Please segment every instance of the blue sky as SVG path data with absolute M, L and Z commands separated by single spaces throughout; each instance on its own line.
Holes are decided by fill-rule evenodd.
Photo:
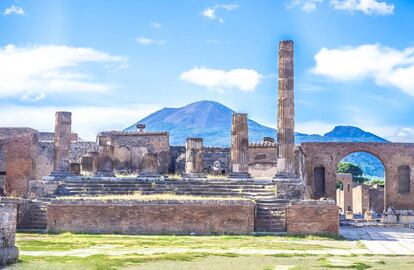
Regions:
M 297 131 L 323 134 L 337 125 L 354 125 L 395 141 L 414 141 L 414 22 L 414 0 L 297 0 L 227 1 L 153 0 L 149 1 L 115 0 L 2 0 L 0 4 L 0 126 L 28 126 L 41 130 L 53 130 L 53 113 L 57 110 L 69 110 L 73 112 L 73 129 L 85 138 L 92 139 L 97 131 L 105 129 L 120 129 L 163 107 L 176 107 L 200 100 L 216 100 L 238 111 L 249 113 L 250 118 L 269 126 L 276 126 L 277 84 L 277 45 L 281 39 L 293 39 L 295 43 L 295 90 Z

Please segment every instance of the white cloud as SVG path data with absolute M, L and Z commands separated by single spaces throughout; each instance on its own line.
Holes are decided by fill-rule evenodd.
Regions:
M 73 132 L 77 132 L 81 138 L 94 141 L 97 133 L 106 130 L 121 130 L 161 108 L 161 106 L 152 104 L 130 106 L 108 107 L 97 107 L 93 106 L 83 107 L 50 107 L 28 106 L 0 106 L 0 117 L 2 126 L 17 127 L 30 127 L 42 131 L 53 131 L 54 127 L 54 115 L 56 111 L 68 111 L 72 112 L 72 128 Z
M 15 47 L 14 45 L 8 45 L 0 50 L 0 97 L 13 97 L 20 96 L 24 99 L 29 99 L 29 97 L 39 100 L 49 93 L 81 91 L 103 92 L 112 89 L 110 85 L 91 80 L 88 73 L 77 73 L 73 70 L 80 67 L 83 64 L 87 64 L 96 63 L 105 64 L 107 68 L 118 68 L 123 67 L 127 64 L 127 59 L 119 56 L 112 55 L 89 48 L 50 45 L 42 46 Z
M 381 2 L 377 0 L 331 0 L 331 4 L 334 9 L 353 11 L 359 11 L 365 14 L 370 15 L 390 15 L 394 13 L 394 8 L 395 8 L 393 4 L 388 4 L 385 2 Z
M 213 7 L 206 8 L 206 9 L 201 12 L 201 14 L 204 18 L 205 17 L 210 20 L 216 20 L 223 24 L 224 20 L 216 15 L 217 11 L 217 10 L 221 9 L 229 11 L 239 8 L 239 5 L 235 4 L 218 4 Z
M 292 0 L 287 6 L 288 9 L 298 6 L 304 11 L 309 13 L 314 11 L 317 9 L 317 5 L 323 2 L 323 0 Z
M 369 44 L 356 47 L 344 47 L 336 49 L 332 49 L 322 48 L 315 56 L 316 66 L 311 70 L 316 74 L 325 76 L 335 80 L 343 81 L 347 81 L 367 79 L 373 79 L 378 86 L 392 86 L 400 89 L 409 94 L 414 96 L 414 47 L 407 48 L 403 50 L 399 50 L 381 46 L 377 44 Z
M 405 127 L 397 130 L 394 134 L 391 139 L 394 142 L 408 142 L 413 143 L 414 141 L 414 128 L 410 127 Z
M 161 40 L 157 40 L 149 38 L 144 37 L 140 37 L 136 39 L 136 42 L 141 45 L 147 46 L 154 45 L 164 45 L 165 43 L 165 41 Z
M 332 130 L 335 126 L 335 124 L 328 123 L 321 121 L 308 121 L 306 122 L 296 122 L 295 127 L 295 131 L 300 133 L 311 134 L 317 134 L 322 135 Z
M 151 25 L 152 28 L 158 29 L 162 27 L 162 24 L 158 22 L 152 22 Z
M 19 15 L 24 15 L 25 13 L 24 9 L 21 7 L 12 5 L 12 6 L 9 7 L 4 10 L 3 15 L 5 15 L 5 16 L 14 14 Z
M 216 69 L 212 69 L 200 67 L 199 69 L 198 67 L 182 73 L 180 77 L 181 80 L 221 92 L 231 89 L 237 89 L 244 92 L 253 92 L 259 83 L 263 76 L 256 71 L 252 69 L 242 69 L 244 68 L 230 70 L 228 71 Z

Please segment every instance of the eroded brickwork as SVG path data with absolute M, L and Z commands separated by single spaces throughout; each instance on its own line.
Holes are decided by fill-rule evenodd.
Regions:
M 414 144 L 404 143 L 362 143 L 356 142 L 352 143 L 346 142 L 342 143 L 302 143 L 301 146 L 306 156 L 307 185 L 312 189 L 314 198 L 325 197 L 335 198 L 336 182 L 336 172 L 339 162 L 348 155 L 355 152 L 367 152 L 372 154 L 378 158 L 383 163 L 385 171 L 385 207 L 392 206 L 398 209 L 414 209 L 414 173 L 410 173 L 409 192 L 399 193 L 398 167 L 408 165 L 413 172 L 414 156 Z M 325 194 L 315 194 L 317 186 L 315 182 L 316 178 L 314 174 L 316 168 L 324 168 L 323 180 L 325 185 Z
M 23 197 L 26 197 L 28 193 L 28 182 L 35 178 L 36 163 L 37 155 L 37 146 L 38 142 L 37 131 L 29 128 L 0 128 L 0 139 L 4 139 L 2 167 L 5 167 L 4 184 L 4 192 L 8 195 Z
M 84 201 L 79 203 L 55 202 L 50 205 L 47 210 L 48 220 L 48 231 L 53 232 L 98 233 L 145 234 L 195 234 L 199 235 L 222 234 L 250 234 L 254 229 L 254 203 L 247 201 L 164 201 L 142 202 L 114 202 Z
M 18 251 L 15 245 L 16 222 L 17 218 L 17 209 L 15 204 L 3 203 L 0 202 L 0 262 L 0 266 L 11 263 L 17 262 L 18 256 Z
M 287 232 L 294 234 L 330 234 L 339 235 L 339 218 L 338 213 L 339 209 L 337 205 L 319 204 L 316 201 L 315 204 L 309 204 L 305 203 L 291 205 L 287 206 L 286 216 L 287 224 Z

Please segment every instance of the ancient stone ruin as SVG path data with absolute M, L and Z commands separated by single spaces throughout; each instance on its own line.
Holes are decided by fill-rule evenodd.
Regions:
M 339 234 L 339 210 L 345 215 L 364 214 L 374 211 L 380 213 L 385 209 L 384 222 L 409 222 L 414 208 L 414 183 L 411 172 L 414 161 L 414 144 L 388 143 L 304 143 L 295 146 L 294 67 L 294 45 L 292 41 L 282 41 L 279 45 L 278 65 L 279 69 L 278 92 L 277 141 L 271 138 L 265 138 L 260 142 L 249 142 L 247 114 L 233 113 L 232 120 L 230 147 L 204 147 L 202 138 L 188 138 L 184 145 L 176 146 L 170 145 L 168 132 L 145 130 L 145 125 L 139 124 L 136 131 L 101 131 L 94 142 L 83 141 L 77 134 L 72 133 L 71 112 L 56 112 L 55 133 L 47 133 L 28 128 L 0 128 L 0 192 L 7 196 L 16 196 L 20 198 L 13 203 L 19 208 L 17 228 L 39 229 L 61 232 L 158 234 L 163 233 L 186 234 L 248 234 L 256 232 L 311 233 Z M 354 186 L 349 176 L 335 173 L 339 162 L 347 155 L 358 151 L 368 152 L 378 157 L 385 165 L 386 185 L 385 189 L 360 186 Z M 141 195 L 160 194 L 202 196 L 203 200 L 191 199 L 155 199 L 150 201 L 113 199 L 109 201 L 99 199 L 103 195 L 133 195 L 137 193 Z M 336 190 L 337 181 L 343 181 L 344 190 Z
M 17 262 L 19 254 L 18 250 L 15 245 L 16 222 L 17 218 L 17 209 L 15 204 L 3 203 L 0 202 L 0 263 L 0 269 L 2 265 L 13 263 Z

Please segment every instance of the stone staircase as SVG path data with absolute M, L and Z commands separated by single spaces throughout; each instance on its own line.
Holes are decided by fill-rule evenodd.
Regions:
M 233 197 L 242 197 L 255 199 L 258 198 L 270 198 L 274 197 L 275 191 L 275 185 L 271 182 L 239 181 L 217 181 L 177 180 L 85 180 L 81 181 L 77 180 L 66 180 L 57 190 L 55 194 L 58 196 L 90 196 L 111 195 L 140 193 L 143 194 L 160 194 L 167 193 L 179 195 L 208 196 Z
M 27 202 L 23 204 L 18 204 L 18 211 L 21 213 L 18 215 L 17 228 L 20 230 L 46 230 L 47 226 L 47 210 L 46 203 L 41 201 L 30 201 L 32 202 Z
M 271 199 L 260 199 L 256 201 L 255 226 L 255 232 L 278 233 L 287 232 L 286 223 L 286 207 L 289 203 L 289 200 Z

